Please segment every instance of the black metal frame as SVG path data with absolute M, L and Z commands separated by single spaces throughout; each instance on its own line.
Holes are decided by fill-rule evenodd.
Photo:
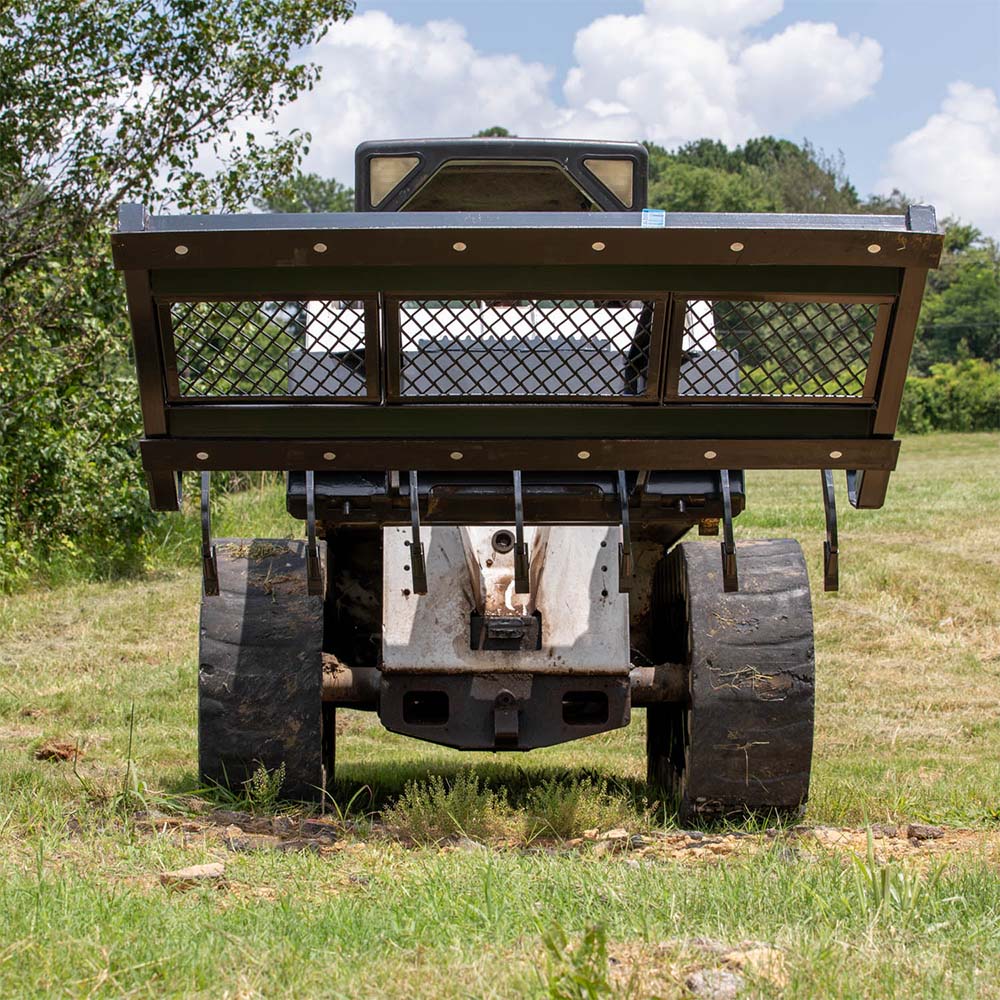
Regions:
M 362 143 L 357 147 L 355 161 L 355 201 L 357 212 L 399 212 L 440 169 L 449 162 L 506 161 L 553 164 L 564 170 L 587 196 L 603 211 L 622 211 L 646 205 L 648 153 L 643 144 L 622 142 L 482 137 L 471 139 L 376 140 Z M 378 204 L 372 205 L 370 194 L 370 160 L 377 157 L 413 157 L 418 164 Z M 633 164 L 632 200 L 630 205 L 623 204 L 585 165 L 585 160 L 631 160 Z
M 148 217 L 139 206 L 124 206 L 113 243 L 116 266 L 125 271 L 146 435 L 141 448 L 155 507 L 177 508 L 176 471 L 195 469 L 371 470 L 460 468 L 470 470 L 842 468 L 854 471 L 857 507 L 880 507 L 899 446 L 892 440 L 927 270 L 938 262 L 942 243 L 931 210 L 913 209 L 904 216 L 807 216 L 668 214 L 663 229 L 643 228 L 641 213 L 425 213 L 264 216 Z M 658 406 L 637 400 L 546 401 L 544 405 L 443 401 L 450 405 L 410 402 L 379 405 L 321 402 L 305 397 L 215 402 L 179 400 L 168 391 L 168 366 L 158 308 L 171 299 L 265 299 L 348 298 L 387 301 L 416 294 L 509 297 L 516 288 L 522 296 L 652 298 L 662 300 L 665 321 L 677 330 L 677 302 L 687 297 L 878 301 L 883 307 L 864 398 L 827 400 L 713 397 L 709 400 L 672 399 L 669 388 L 679 350 L 678 335 L 668 338 L 663 355 L 668 391 Z

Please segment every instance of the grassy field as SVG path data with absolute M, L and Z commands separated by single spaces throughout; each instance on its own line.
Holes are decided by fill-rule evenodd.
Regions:
M 766 822 L 694 833 L 678 830 L 668 807 L 649 798 L 643 785 L 643 711 L 630 729 L 515 758 L 452 752 L 387 734 L 365 713 L 339 712 L 337 801 L 309 825 L 303 810 L 270 802 L 265 788 L 235 803 L 199 791 L 195 769 L 197 555 L 194 517 L 165 518 L 146 578 L 33 591 L 0 600 L 0 996 L 409 997 L 674 997 L 723 995 L 724 979 L 752 997 L 1000 997 L 1000 517 L 1000 434 L 909 438 L 882 512 L 841 511 L 842 593 L 821 594 L 822 513 L 818 474 L 751 474 L 737 538 L 793 536 L 803 541 L 813 578 L 817 637 L 817 745 L 811 800 L 799 827 L 764 830 Z M 301 525 L 284 517 L 278 492 L 266 487 L 232 499 L 217 519 L 218 534 L 300 534 Z M 224 863 L 225 874 L 184 891 L 161 884 L 161 873 L 207 861 Z M 911 821 L 942 825 L 943 837 L 911 842 L 904 833 Z

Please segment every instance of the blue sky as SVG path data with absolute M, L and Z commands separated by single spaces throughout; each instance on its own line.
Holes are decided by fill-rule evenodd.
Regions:
M 306 167 L 352 181 L 350 150 L 359 139 L 467 133 L 488 125 L 503 124 L 518 133 L 649 139 L 669 145 L 704 135 L 735 143 L 764 132 L 810 141 L 829 152 L 843 150 L 850 176 L 862 194 L 898 187 L 995 232 L 1000 232 L 1000 4 L 994 0 L 876 0 L 870 3 L 847 0 L 472 0 L 359 0 L 355 17 L 346 25 L 334 25 L 325 40 L 304 56 L 324 67 L 318 90 L 282 114 L 281 125 L 307 128 L 315 138 Z

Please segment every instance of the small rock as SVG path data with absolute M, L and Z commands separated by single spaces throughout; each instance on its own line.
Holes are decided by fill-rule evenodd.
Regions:
M 873 839 L 896 838 L 898 834 L 898 828 L 896 825 L 884 824 L 875 824 L 871 827 Z
M 627 831 L 623 828 L 615 828 L 601 834 L 598 839 L 601 841 L 614 842 L 626 842 L 629 838 Z
M 301 826 L 301 831 L 304 836 L 331 841 L 338 839 L 338 832 L 334 826 L 329 822 L 316 819 L 306 819 Z
M 292 837 L 298 835 L 300 826 L 299 821 L 291 817 L 285 816 L 275 816 L 271 822 L 272 831 L 275 835 L 285 837 Z
M 648 845 L 651 841 L 642 835 L 636 834 L 629 837 L 628 844 L 629 848 L 635 850 Z
M 213 810 L 207 818 L 214 824 L 227 827 L 232 826 L 237 826 L 243 829 L 249 829 L 255 825 L 254 817 L 247 813 L 238 811 L 224 810 Z
M 696 971 L 687 976 L 685 984 L 691 993 L 705 1000 L 735 1000 L 744 984 L 744 977 L 736 972 L 723 969 L 705 969 Z
M 218 884 L 224 879 L 225 867 L 223 863 L 213 862 L 189 867 L 174 871 L 161 873 L 159 877 L 162 885 L 175 889 L 188 889 L 200 884 Z
M 594 828 L 583 831 L 582 836 L 585 839 L 596 839 L 599 832 L 597 828 Z
M 692 840 L 701 840 L 704 838 L 704 834 L 700 831 L 694 830 L 685 830 L 679 832 L 684 836 Z
M 625 862 L 627 866 L 632 868 L 639 869 L 641 866 L 639 861 L 635 859 L 629 859 Z
M 455 849 L 465 852 L 473 852 L 485 850 L 487 846 L 468 837 L 460 837 L 455 843 Z
M 940 827 L 931 825 L 915 823 L 910 823 L 907 828 L 907 836 L 912 840 L 920 841 L 943 838 L 945 831 Z
M 270 835 L 248 834 L 244 833 L 237 827 L 230 827 L 223 840 L 229 850 L 239 853 L 245 853 L 276 848 L 279 843 L 278 839 Z

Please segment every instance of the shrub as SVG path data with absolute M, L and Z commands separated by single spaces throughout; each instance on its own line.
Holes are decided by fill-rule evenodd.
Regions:
M 938 431 L 973 432 L 1000 430 L 1000 363 L 976 359 L 966 359 L 953 363 L 943 363 L 932 365 L 928 376 L 910 375 L 905 387 L 899 424 L 899 430 L 915 433 Z

